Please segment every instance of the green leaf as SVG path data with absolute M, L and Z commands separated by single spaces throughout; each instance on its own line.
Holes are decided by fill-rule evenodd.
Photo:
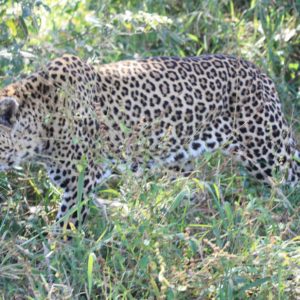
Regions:
M 178 207 L 184 198 L 185 197 L 190 197 L 190 192 L 187 190 L 183 190 L 179 192 L 176 197 L 170 209 L 170 211 L 172 211 Z
M 220 191 L 218 186 L 214 183 L 213 186 L 215 193 L 216 196 L 218 201 L 220 201 Z
M 167 300 L 172 300 L 176 299 L 175 296 L 175 295 L 172 289 L 170 287 L 167 292 L 167 296 L 166 294 L 167 298 Z
M 141 269 L 146 270 L 147 266 L 148 266 L 149 260 L 148 256 L 143 256 L 140 260 L 139 264 Z
M 230 14 L 232 19 L 235 19 L 235 13 L 234 2 L 232 1 L 230 1 Z
M 238 294 L 238 296 L 243 296 L 244 292 L 246 292 L 246 291 L 256 287 L 259 286 L 260 286 L 264 283 L 269 281 L 272 279 L 269 277 L 264 277 L 266 278 L 262 278 L 254 281 L 254 282 L 244 285 L 241 289 Z
M 119 124 L 121 131 L 125 133 L 126 134 L 130 133 L 131 132 L 130 128 L 129 128 L 122 122 L 119 123 Z
M 26 24 L 23 18 L 21 17 L 19 17 L 18 20 L 18 31 L 17 29 L 18 33 L 18 37 L 22 39 L 27 39 L 28 35 L 28 29 Z
M 195 239 L 191 239 L 189 242 L 191 250 L 192 250 L 194 256 L 199 250 L 199 248 L 197 243 Z
M 14 19 L 10 19 L 6 21 L 6 24 L 10 31 L 11 35 L 15 37 L 16 35 L 17 37 L 17 28 L 16 23 Z
M 188 34 L 188 37 L 193 41 L 198 43 L 199 41 L 199 39 L 196 35 L 192 34 Z
M 113 189 L 104 189 L 106 190 L 101 190 L 101 193 L 104 193 L 112 195 L 118 197 L 120 196 L 120 193 L 117 191 Z
M 94 262 L 96 259 L 96 257 L 94 253 L 92 252 L 89 254 L 88 261 L 87 277 L 88 281 L 88 291 L 90 296 L 92 288 L 93 282 L 93 270 Z

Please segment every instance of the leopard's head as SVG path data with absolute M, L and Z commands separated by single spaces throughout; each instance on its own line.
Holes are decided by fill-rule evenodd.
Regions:
M 49 153 L 53 154 L 53 151 L 58 151 L 62 148 L 66 148 L 74 136 L 82 138 L 87 148 L 90 144 L 90 140 L 85 140 L 88 129 L 90 138 L 97 133 L 97 124 L 91 104 L 92 96 L 95 91 L 95 83 L 96 73 L 92 68 L 73 55 L 65 55 L 60 58 L 53 60 L 40 70 L 9 86 L 0 91 L 0 171 L 19 164 L 24 161 L 32 160 L 39 162 L 48 163 L 51 159 Z M 79 124 L 89 124 L 87 127 Z M 90 124 L 93 116 L 94 122 Z M 56 155 L 61 156 L 61 152 Z
M 32 103 L 30 103 L 30 99 L 23 99 L 24 94 L 13 92 L 17 85 L 12 85 L 0 91 L 0 171 L 6 170 L 16 165 L 18 165 L 22 162 L 34 159 L 43 146 L 42 138 L 43 134 L 43 128 L 38 123 L 39 118 L 37 116 Z
M 11 166 L 13 166 L 16 162 L 16 149 L 15 145 L 13 141 L 13 132 L 16 121 L 15 119 L 17 110 L 19 105 L 15 98 L 8 97 L 3 97 L 0 100 L 0 170 L 4 170 Z

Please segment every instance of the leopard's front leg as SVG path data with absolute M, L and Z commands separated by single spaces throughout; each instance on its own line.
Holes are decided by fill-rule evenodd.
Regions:
M 97 170 L 92 170 L 89 165 L 81 172 L 77 171 L 76 165 L 68 169 L 64 169 L 60 167 L 51 168 L 49 172 L 50 178 L 63 190 L 63 194 L 56 220 L 58 227 L 62 230 L 71 229 L 72 225 L 76 228 L 85 221 L 88 215 L 89 211 L 87 202 L 94 197 L 94 191 L 97 184 L 102 182 L 109 175 L 109 171 L 104 172 L 98 168 Z
M 65 191 L 62 197 L 60 205 L 59 210 L 56 217 L 56 221 L 58 225 L 62 230 L 71 229 L 73 224 L 76 228 L 85 221 L 87 217 L 89 212 L 88 205 L 87 201 L 94 195 L 90 195 L 80 192 L 77 186 L 73 192 Z

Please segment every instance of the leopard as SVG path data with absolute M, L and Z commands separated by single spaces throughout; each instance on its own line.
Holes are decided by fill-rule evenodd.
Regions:
M 73 55 L 67 54 L 55 59 L 31 74 L 3 88 L 0 92 L 0 171 L 5 171 L 24 162 L 40 163 L 46 167 L 49 177 L 63 192 L 56 220 L 59 227 L 70 229 L 72 223 L 76 228 L 87 218 L 89 211 L 87 199 L 93 199 L 97 187 L 113 174 L 127 169 L 137 174 L 146 170 L 175 170 L 189 175 L 198 165 L 194 162 L 204 153 L 218 150 L 242 163 L 255 180 L 263 183 L 272 181 L 278 173 L 283 175 L 283 181 L 291 185 L 298 185 L 300 177 L 300 157 L 295 138 L 283 114 L 282 106 L 274 83 L 265 72 L 247 60 L 229 55 L 217 54 L 207 54 L 196 57 L 155 57 L 134 59 L 105 64 L 91 64 Z M 79 192 L 79 181 L 83 185 Z

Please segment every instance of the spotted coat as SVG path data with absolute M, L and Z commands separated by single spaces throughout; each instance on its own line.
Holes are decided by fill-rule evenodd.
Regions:
M 282 113 L 281 105 L 273 82 L 265 74 L 252 64 L 242 59 L 220 55 L 208 55 L 187 58 L 163 57 L 125 61 L 99 66 L 92 66 L 71 55 L 65 55 L 52 61 L 39 71 L 3 89 L 0 93 L 0 170 L 5 170 L 24 161 L 42 162 L 46 167 L 50 177 L 64 192 L 59 212 L 57 218 L 61 220 L 78 201 L 85 199 L 94 191 L 95 187 L 114 171 L 129 168 L 136 172 L 149 168 L 167 168 L 189 172 L 194 168 L 194 160 L 204 152 L 219 149 L 241 161 L 257 179 L 267 181 L 277 171 L 285 172 L 287 182 L 298 183 L 300 176 L 299 157 L 292 135 Z M 75 210 L 69 218 L 76 225 L 87 216 L 88 210 L 86 205 L 82 203 L 80 211 Z M 80 173 L 83 177 L 83 194 L 79 196 L 78 187 Z M 62 226 L 67 222 L 61 221 Z

